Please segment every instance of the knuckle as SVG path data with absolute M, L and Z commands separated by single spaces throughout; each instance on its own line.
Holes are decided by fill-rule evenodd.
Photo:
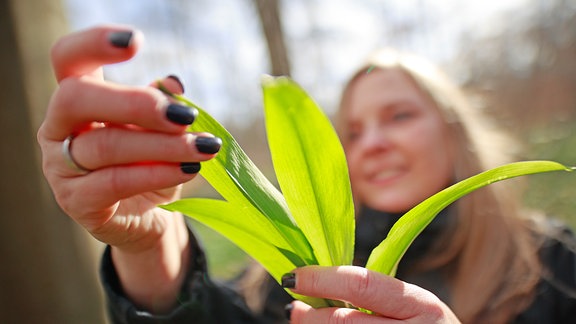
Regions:
M 36 140 L 38 144 L 39 144 L 41 149 L 43 149 L 44 140 L 45 136 L 45 120 L 39 127 L 36 133 Z
M 67 41 L 68 37 L 64 36 L 56 41 L 52 46 L 50 50 L 50 56 L 52 61 L 54 62 L 58 57 L 62 55 L 62 54 L 65 50 L 65 44 Z
M 107 189 L 112 197 L 125 198 L 124 195 L 126 184 L 130 180 L 126 178 L 129 173 L 123 172 L 122 168 L 114 167 L 116 168 L 111 168 L 111 172 L 107 172 L 105 175 L 108 179 L 104 182 L 109 184 Z
M 45 160 L 45 156 L 47 153 L 47 149 L 46 136 L 45 123 L 42 123 L 39 128 L 36 134 L 36 139 L 42 154 L 43 161 Z
M 68 108 L 72 106 L 78 101 L 78 95 L 84 93 L 81 88 L 81 85 L 78 79 L 74 77 L 70 77 L 64 79 L 60 82 L 58 90 L 54 94 L 53 100 L 54 104 L 54 109 L 61 109 L 72 110 Z
M 61 185 L 54 189 L 54 197 L 56 201 L 61 208 L 66 214 L 71 215 L 74 208 L 73 200 L 74 191 L 70 187 L 65 185 Z
M 436 296 L 432 296 L 433 299 L 429 302 L 424 305 L 423 306 L 422 313 L 426 315 L 431 323 L 435 323 L 443 321 L 446 317 L 445 309 L 444 308 L 442 303 L 438 300 Z
M 419 293 L 413 296 L 414 300 L 412 312 L 416 314 L 422 314 L 428 323 L 439 323 L 444 322 L 448 315 L 447 311 L 447 307 L 436 295 L 429 291 L 424 290 L 420 290 Z
M 430 323 L 439 323 L 443 322 L 445 318 L 445 314 L 443 309 L 440 306 L 436 305 L 429 305 L 425 310 L 425 314 L 426 314 Z
M 134 88 L 126 90 L 126 97 L 128 101 L 126 106 L 127 112 L 131 116 L 133 116 L 134 120 L 142 120 L 145 116 L 145 115 L 150 113 L 150 111 L 155 111 L 160 110 L 162 106 L 163 98 L 156 89 L 150 88 Z
M 186 134 L 176 137 L 177 136 L 166 135 L 160 138 L 163 144 L 164 145 L 160 146 L 159 156 L 166 157 L 176 157 L 181 156 L 184 158 L 188 157 L 192 157 L 196 155 L 195 145 L 195 136 L 191 134 Z
M 354 272 L 351 274 L 345 282 L 346 284 L 346 291 L 352 296 L 356 296 L 360 299 L 368 299 L 373 297 L 371 286 L 372 279 L 370 273 L 367 269 L 361 268 L 355 268 Z
M 352 324 L 353 321 L 351 320 L 349 316 L 348 317 L 349 312 L 347 309 L 343 308 L 336 308 L 338 309 L 334 309 L 334 311 L 330 313 L 328 320 L 328 323 L 333 324 Z
M 308 291 L 321 291 L 323 290 L 321 278 L 322 280 L 322 277 L 316 272 L 311 272 L 306 275 L 308 276 L 306 281 L 299 282 L 299 284 L 305 284 L 309 287 L 303 287 Z
M 85 148 L 89 148 L 88 153 L 91 153 L 89 159 L 91 162 L 89 163 L 78 161 L 81 165 L 86 166 L 92 166 L 92 164 L 98 166 L 102 165 L 104 159 L 113 160 L 116 156 L 118 152 L 119 145 L 110 145 L 110 143 L 114 143 L 114 140 L 118 138 L 114 136 L 114 131 L 99 131 L 97 130 L 93 132 L 99 135 L 95 137 L 92 145 L 86 146 L 78 145 L 78 147 Z M 75 157 L 78 159 L 78 156 Z

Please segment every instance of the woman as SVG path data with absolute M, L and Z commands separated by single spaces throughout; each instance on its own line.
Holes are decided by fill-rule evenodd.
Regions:
M 139 88 L 116 85 L 102 80 L 101 65 L 127 60 L 135 54 L 142 41 L 139 33 L 125 27 L 103 26 L 68 35 L 55 44 L 52 54 L 55 73 L 60 85 L 49 105 L 46 118 L 37 135 L 43 154 L 43 169 L 59 203 L 68 214 L 98 239 L 108 244 L 102 263 L 102 276 L 113 320 L 117 322 L 138 323 L 158 322 L 235 323 L 275 322 L 288 300 L 284 291 L 258 273 L 259 286 L 246 289 L 266 297 L 259 311 L 249 309 L 235 292 L 207 278 L 203 252 L 180 216 L 154 207 L 178 198 L 181 183 L 191 180 L 200 169 L 200 162 L 212 158 L 220 147 L 220 141 L 209 134 L 185 134 L 185 126 L 195 120 L 194 112 L 174 104 L 152 87 Z M 345 300 L 359 307 L 375 310 L 376 315 L 369 315 L 355 310 L 331 308 L 313 309 L 300 302 L 291 303 L 287 313 L 293 323 L 319 323 L 330 322 L 379 323 L 391 319 L 419 322 L 459 322 L 447 303 L 464 322 L 511 322 L 521 313 L 529 319 L 553 319 L 574 318 L 574 300 L 540 277 L 545 272 L 563 285 L 564 290 L 574 289 L 574 255 L 568 252 L 562 260 L 573 264 L 563 269 L 566 277 L 558 278 L 557 265 L 536 257 L 542 232 L 519 217 L 514 205 L 502 200 L 497 186 L 460 202 L 437 218 L 409 251 L 398 272 L 399 278 L 418 283 L 434 293 L 415 285 L 356 267 L 306 267 L 295 270 L 283 278 L 283 287 L 301 294 Z M 470 115 L 460 116 L 461 97 L 449 95 L 457 90 L 437 83 L 427 74 L 411 74 L 410 64 L 400 64 L 388 71 L 387 64 L 378 62 L 365 68 L 351 80 L 343 95 L 340 123 L 354 192 L 361 210 L 358 220 L 358 265 L 373 246 L 381 241 L 396 217 L 429 195 L 466 176 L 486 168 L 482 148 L 473 143 L 478 139 L 468 128 Z M 558 310 L 567 305 L 572 314 L 565 311 L 547 312 L 539 303 L 538 287 L 545 288 Z M 178 78 L 170 77 L 163 81 L 172 91 L 183 92 Z M 553 252 L 564 252 L 563 245 L 556 244 Z
M 488 127 L 477 111 L 468 104 L 460 91 L 438 70 L 418 58 L 391 51 L 380 51 L 349 82 L 343 94 L 341 106 L 339 128 L 349 164 L 354 196 L 359 198 L 362 205 L 371 209 L 402 214 L 427 197 L 453 183 L 509 161 L 508 156 L 502 155 L 511 144 Z M 428 289 L 440 296 L 464 323 L 504 323 L 512 321 L 521 314 L 517 321 L 546 322 L 560 322 L 552 317 L 545 317 L 538 308 L 543 308 L 543 299 L 552 298 L 538 293 L 545 286 L 556 284 L 543 281 L 542 274 L 562 271 L 557 260 L 542 260 L 536 252 L 552 253 L 541 249 L 544 237 L 561 235 L 538 218 L 528 218 L 509 183 L 500 183 L 478 191 L 459 201 L 436 220 L 419 241 L 433 245 L 428 251 L 417 251 L 407 256 L 411 263 L 400 269 L 399 277 Z M 558 309 L 564 308 L 564 317 L 574 313 L 574 294 L 557 304 Z M 559 283 L 574 293 L 576 273 L 573 266 L 566 272 L 568 282 Z M 544 317 L 534 317 L 534 312 Z

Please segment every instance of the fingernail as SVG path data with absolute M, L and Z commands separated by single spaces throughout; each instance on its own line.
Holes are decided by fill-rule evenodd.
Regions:
M 222 144 L 222 140 L 220 138 L 216 137 L 197 137 L 195 141 L 195 145 L 196 145 L 198 151 L 202 153 L 211 154 L 217 153 L 220 149 Z
M 108 35 L 108 38 L 110 42 L 114 47 L 121 48 L 125 48 L 129 47 L 130 44 L 133 36 L 133 32 L 131 31 L 120 31 L 118 32 L 113 32 Z
M 287 320 L 289 320 L 291 319 L 291 315 L 293 308 L 293 304 L 289 303 L 291 304 L 287 304 L 284 309 L 285 311 L 285 316 Z
M 281 279 L 281 286 L 284 288 L 295 288 L 296 282 L 296 274 L 294 273 L 288 273 L 284 275 L 283 275 Z
M 177 82 L 179 85 L 181 89 L 182 93 L 184 93 L 185 89 L 183 84 L 181 80 L 178 76 L 174 75 L 170 74 L 172 75 L 168 75 L 167 78 L 169 78 Z
M 180 167 L 183 173 L 188 174 L 194 174 L 198 173 L 201 169 L 201 164 L 198 162 L 184 162 L 180 164 Z
M 176 104 L 170 104 L 167 108 L 166 115 L 169 120 L 177 124 L 184 125 L 188 125 L 193 123 L 199 112 L 194 108 L 192 108 Z

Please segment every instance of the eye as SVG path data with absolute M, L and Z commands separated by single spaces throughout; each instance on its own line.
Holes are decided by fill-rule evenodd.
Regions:
M 353 131 L 349 131 L 347 135 L 347 137 L 348 141 L 352 142 L 356 140 L 360 137 L 360 133 L 358 132 Z
M 361 129 L 358 128 L 358 127 L 350 126 L 346 134 L 346 139 L 350 142 L 352 142 L 360 138 L 361 134 Z
M 410 119 L 413 117 L 414 117 L 414 113 L 410 111 L 398 111 L 400 112 L 396 112 L 392 115 L 392 119 L 395 121 L 402 121 Z

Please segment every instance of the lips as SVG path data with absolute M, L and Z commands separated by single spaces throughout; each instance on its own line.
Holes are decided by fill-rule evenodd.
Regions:
M 380 169 L 376 171 L 368 173 L 366 179 L 370 183 L 379 185 L 386 184 L 396 179 L 405 174 L 405 169 L 398 167 L 396 168 L 392 168 Z
M 395 177 L 401 173 L 401 171 L 399 170 L 387 170 L 379 172 L 372 177 L 373 180 L 376 181 L 387 180 L 391 178 Z

